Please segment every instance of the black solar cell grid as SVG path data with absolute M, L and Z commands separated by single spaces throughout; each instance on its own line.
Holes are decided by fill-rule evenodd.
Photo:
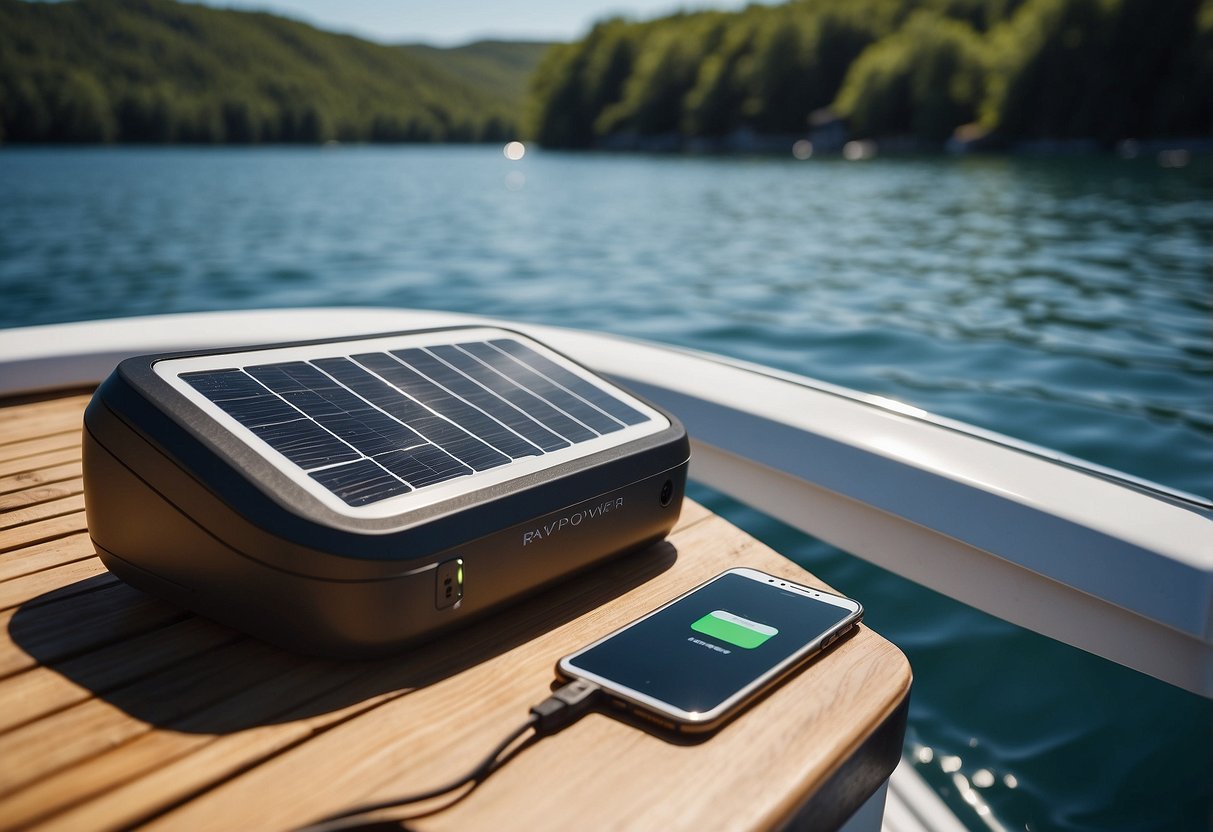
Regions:
M 452 344 L 181 373 L 181 379 L 306 472 L 313 480 L 351 506 L 361 506 L 525 458 L 540 456 L 643 422 L 647 418 L 633 407 L 513 338 Z

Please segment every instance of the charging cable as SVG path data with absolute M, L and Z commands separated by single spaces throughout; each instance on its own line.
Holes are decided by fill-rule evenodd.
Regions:
M 386 809 L 406 806 L 449 794 L 470 783 L 477 785 L 494 772 L 510 755 L 511 746 L 518 750 L 523 746 L 514 744 L 529 733 L 524 745 L 559 731 L 588 713 L 597 703 L 603 691 L 598 685 L 581 680 L 575 680 L 562 686 L 544 701 L 532 707 L 529 718 L 502 740 L 491 752 L 469 771 L 446 784 L 421 792 L 361 805 L 326 817 L 298 831 L 301 832 L 336 832 L 362 826 L 368 822 L 364 815 Z

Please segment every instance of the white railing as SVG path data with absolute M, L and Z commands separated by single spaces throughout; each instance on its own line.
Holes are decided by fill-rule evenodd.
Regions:
M 1070 460 L 1055 453 L 936 418 L 902 405 L 833 388 L 812 380 L 703 354 L 584 332 L 500 322 L 528 332 L 600 371 L 618 378 L 683 419 L 693 439 L 692 477 L 856 556 L 1011 622 L 1213 698 L 1213 518 L 1200 500 Z M 126 355 L 197 347 L 377 332 L 485 319 L 453 314 L 399 310 L 325 309 L 164 316 L 0 331 L 0 393 L 97 383 Z
M 1104 469 L 1083 470 L 1027 446 L 923 418 L 901 406 L 887 406 L 821 389 L 815 382 L 728 361 L 635 343 L 583 343 L 580 333 L 560 341 L 543 332 L 549 340 L 679 415 L 693 439 L 692 477 L 805 532 L 900 575 L 1001 618 L 1208 697 L 1213 697 L 1213 518 L 1200 499 L 1130 479 L 1116 480 Z

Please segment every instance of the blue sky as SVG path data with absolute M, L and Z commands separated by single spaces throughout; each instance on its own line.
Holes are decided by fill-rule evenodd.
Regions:
M 385 0 L 204 0 L 207 4 L 220 7 L 264 10 L 302 20 L 321 28 L 343 32 L 386 43 L 421 42 L 448 46 L 488 37 L 513 39 L 571 40 L 585 33 L 595 20 L 618 14 L 641 19 L 663 15 L 683 8 L 692 9 L 711 8 L 736 9 L 746 6 L 745 0 L 555 0 L 415 0 L 408 2 Z

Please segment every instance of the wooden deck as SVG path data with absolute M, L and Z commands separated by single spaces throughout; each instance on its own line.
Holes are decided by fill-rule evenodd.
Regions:
M 819 580 L 690 501 L 673 536 L 653 550 L 615 561 L 457 634 L 387 661 L 344 663 L 299 658 L 144 595 L 110 575 L 95 555 L 86 530 L 80 455 L 80 427 L 88 391 L 0 404 L 0 829 L 278 829 L 295 827 L 347 806 L 439 784 L 475 763 L 547 693 L 556 659 L 730 566 L 747 565 L 822 587 Z M 596 713 L 523 751 L 461 802 L 408 823 L 415 829 L 768 829 L 796 818 L 812 829 L 836 826 L 887 777 L 898 760 L 911 675 L 907 662 L 894 646 L 864 627 L 707 741 L 683 745 Z

